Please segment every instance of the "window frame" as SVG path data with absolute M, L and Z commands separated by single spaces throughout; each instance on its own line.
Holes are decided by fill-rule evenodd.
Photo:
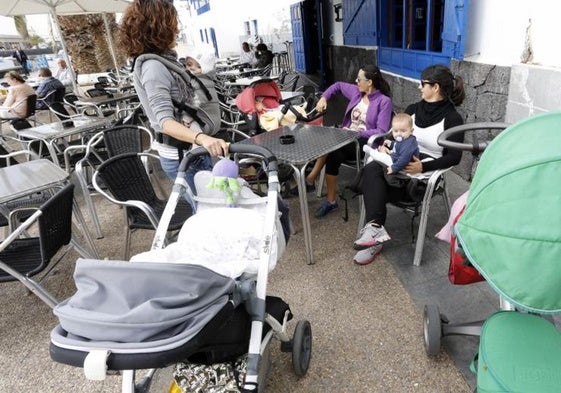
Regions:
M 443 64 L 450 65 L 452 58 L 463 60 L 467 23 L 467 19 L 469 0 L 346 0 L 343 4 L 343 40 L 345 45 L 356 45 L 377 46 L 378 66 L 385 70 L 416 79 L 425 67 L 432 64 Z M 412 30 L 406 29 L 407 23 L 402 23 L 399 28 L 403 29 L 395 36 L 401 36 L 401 47 L 388 45 L 389 28 L 387 15 L 389 7 L 400 2 L 404 11 L 413 5 L 426 5 L 424 10 L 433 10 L 428 19 L 425 11 L 424 40 L 415 41 L 417 46 L 424 41 L 424 49 L 406 48 L 406 38 Z M 434 10 L 440 2 L 441 15 L 435 18 Z M 442 30 L 439 40 L 434 35 L 440 33 L 435 30 Z M 402 18 L 404 22 L 408 13 L 403 12 Z M 439 49 L 441 50 L 426 50 L 426 48 Z M 438 40 L 438 45 L 434 45 Z

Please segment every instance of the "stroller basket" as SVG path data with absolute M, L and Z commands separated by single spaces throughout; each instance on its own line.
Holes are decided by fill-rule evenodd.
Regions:
M 108 370 L 122 370 L 124 392 L 146 391 L 152 374 L 142 382 L 142 386 L 135 386 L 134 370 L 162 368 L 183 361 L 207 364 L 232 361 L 241 355 L 247 354 L 247 370 L 242 391 L 262 391 L 269 345 L 272 338 L 280 339 L 284 350 L 293 352 L 294 371 L 301 376 L 307 371 L 311 354 L 311 329 L 308 321 L 299 321 L 292 340 L 287 333 L 287 322 L 293 318 L 290 308 L 282 299 L 265 295 L 270 260 L 274 255 L 272 243 L 278 234 L 278 187 L 276 159 L 269 151 L 260 146 L 230 145 L 231 153 L 257 154 L 265 162 L 268 176 L 268 192 L 266 198 L 258 198 L 257 202 L 266 201 L 257 274 L 243 274 L 236 278 L 229 277 L 202 265 L 171 261 L 167 262 L 138 259 L 134 262 L 78 259 L 74 277 L 78 292 L 54 308 L 60 322 L 51 333 L 50 355 L 53 360 L 61 363 L 84 368 L 87 379 L 104 380 Z M 183 176 L 191 163 L 207 151 L 200 148 L 187 153 L 180 164 L 178 176 L 157 229 L 152 248 L 154 252 L 162 251 L 166 245 L 165 232 L 178 202 L 190 190 Z

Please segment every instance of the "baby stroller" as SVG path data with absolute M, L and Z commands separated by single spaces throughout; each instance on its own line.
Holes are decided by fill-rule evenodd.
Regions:
M 236 105 L 249 130 L 247 135 L 251 136 L 275 129 L 282 126 L 301 122 L 318 125 L 322 124 L 322 115 L 314 109 L 306 108 L 307 105 L 293 105 L 290 99 L 282 100 L 282 94 L 276 82 L 271 79 L 265 78 L 253 82 L 236 96 Z M 288 183 L 294 174 L 291 166 L 279 163 L 279 178 L 281 185 L 281 192 L 283 197 L 291 196 L 291 188 Z M 244 177 L 249 181 L 260 180 L 259 163 L 247 159 L 241 162 L 253 168 L 257 167 L 257 174 L 250 178 Z
M 470 179 L 475 174 L 481 155 L 495 135 L 509 127 L 508 123 L 485 122 L 483 123 L 471 123 L 451 128 L 442 133 L 438 139 L 438 144 L 449 149 L 455 149 L 470 152 L 474 158 L 471 170 Z M 458 243 L 454 231 L 454 226 L 463 213 L 469 192 L 464 192 L 452 205 L 448 222 L 436 235 L 436 237 L 450 244 L 450 260 L 448 274 L 450 282 L 454 285 L 467 285 L 484 280 L 477 270 L 470 264 Z M 440 312 L 438 305 L 431 303 L 424 306 L 424 339 L 425 349 L 428 355 L 435 356 L 440 352 L 442 337 L 454 335 L 480 336 L 482 320 L 460 323 L 451 323 L 447 317 Z M 457 134 L 464 134 L 466 141 L 462 143 L 451 141 L 450 137 Z M 471 141 L 466 140 L 469 134 Z
M 178 202 L 190 190 L 183 176 L 190 163 L 207 151 L 201 148 L 192 151 L 183 158 L 176 181 L 153 240 L 152 249 L 154 258 L 147 262 L 134 262 L 91 260 L 77 260 L 75 278 L 78 291 L 54 309 L 61 323 L 51 332 L 50 358 L 58 362 L 83 368 L 89 379 L 104 379 L 110 370 L 120 371 L 123 379 L 123 392 L 147 392 L 154 370 L 149 371 L 145 379 L 135 384 L 135 370 L 162 368 L 178 362 L 209 364 L 231 361 L 247 353 L 247 370 L 240 392 L 262 392 L 268 364 L 268 351 L 272 338 L 280 339 L 282 351 L 291 351 L 295 374 L 302 376 L 307 372 L 311 356 L 311 327 L 308 321 L 300 320 L 291 339 L 287 332 L 287 322 L 293 317 L 289 307 L 281 298 L 266 296 L 268 271 L 274 264 L 275 252 L 280 250 L 284 234 L 279 228 L 277 209 L 278 183 L 276 158 L 266 149 L 255 146 L 231 145 L 230 152 L 258 155 L 265 162 L 268 176 L 268 192 L 266 197 L 239 199 L 237 207 L 226 207 L 229 198 L 197 195 L 197 213 L 186 222 L 182 231 L 187 227 L 184 238 L 205 236 L 202 222 L 209 219 L 205 212 L 218 211 L 222 219 L 205 227 L 222 227 L 231 213 L 242 217 L 247 212 L 250 221 L 256 219 L 257 210 L 264 213 L 258 239 L 246 237 L 240 240 L 243 249 L 257 250 L 252 270 L 239 275 L 223 259 L 222 266 L 225 270 L 217 270 L 199 260 L 192 263 L 172 263 L 157 259 L 165 246 L 166 230 Z M 182 258 L 195 257 L 197 249 L 184 247 Z M 243 234 L 247 218 L 235 223 Z M 231 246 L 229 237 L 222 245 Z M 192 219 L 198 220 L 195 225 L 188 225 Z
M 266 78 L 257 80 L 244 89 L 236 98 L 236 105 L 248 127 L 252 136 L 256 134 L 271 130 L 283 125 L 289 125 L 299 121 L 318 125 L 322 125 L 322 115 L 313 108 L 306 108 L 307 104 L 296 106 L 292 104 L 291 99 L 283 100 L 281 92 L 276 82 L 270 79 Z
M 561 185 L 556 180 L 561 174 L 561 134 L 554 132 L 561 123 L 561 112 L 552 112 L 526 119 L 509 127 L 490 143 L 483 155 L 471 186 L 464 213 L 454 227 L 460 245 L 468 260 L 501 297 L 501 309 L 485 320 L 480 333 L 478 356 L 471 366 L 477 374 L 477 392 L 558 392 L 561 379 L 561 335 L 550 317 L 561 312 L 561 288 L 559 281 L 561 266 L 558 259 L 561 252 L 561 232 L 558 228 L 561 221 Z M 525 141 L 528 135 L 536 135 L 540 132 L 547 133 L 547 143 L 541 144 L 540 148 L 529 152 Z

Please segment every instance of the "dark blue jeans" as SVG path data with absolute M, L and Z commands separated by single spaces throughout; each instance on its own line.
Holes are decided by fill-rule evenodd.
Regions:
M 212 170 L 212 164 L 209 155 L 198 157 L 190 164 L 185 173 L 185 179 L 194 195 L 197 195 L 194 182 L 194 177 L 197 172 L 203 170 Z M 160 157 L 160 162 L 163 170 L 169 178 L 174 181 L 177 177 L 179 164 L 179 160 L 174 160 L 162 157 Z M 187 200 L 195 210 L 196 205 L 187 196 Z

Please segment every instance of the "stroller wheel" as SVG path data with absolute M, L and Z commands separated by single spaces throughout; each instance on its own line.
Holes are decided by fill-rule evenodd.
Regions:
M 424 306 L 424 340 L 426 353 L 431 356 L 437 355 L 440 351 L 442 332 L 441 316 L 437 305 L 429 304 Z
M 297 376 L 301 376 L 305 375 L 308 369 L 311 357 L 312 345 L 312 331 L 310 322 L 306 320 L 300 320 L 297 324 L 293 336 L 292 360 L 294 371 Z

